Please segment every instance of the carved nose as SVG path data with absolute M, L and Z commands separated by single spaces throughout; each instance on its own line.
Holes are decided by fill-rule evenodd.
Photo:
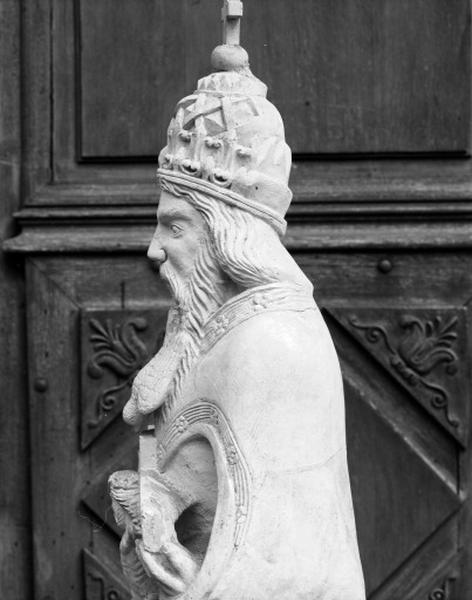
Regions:
M 149 259 L 160 264 L 166 261 L 167 256 L 164 250 L 156 237 L 152 241 L 148 249 L 147 255 Z

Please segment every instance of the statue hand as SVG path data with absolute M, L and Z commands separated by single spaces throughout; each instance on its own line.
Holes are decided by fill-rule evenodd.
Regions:
M 187 586 L 193 581 L 198 571 L 198 564 L 191 554 L 185 547 L 178 543 L 174 542 L 169 542 L 162 547 L 161 552 L 167 559 L 174 569 L 176 573 L 178 573 Z
M 159 552 L 152 552 L 147 550 L 142 540 L 136 540 L 136 550 L 139 557 L 149 576 L 160 584 L 165 592 L 171 596 L 178 595 L 184 592 L 196 576 L 199 567 L 188 550 L 176 542 L 169 542 L 162 546 Z

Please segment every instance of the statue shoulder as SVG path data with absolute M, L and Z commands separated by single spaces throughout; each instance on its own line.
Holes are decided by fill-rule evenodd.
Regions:
M 245 340 L 249 341 L 257 347 L 261 346 L 265 346 L 269 343 L 276 343 L 281 347 L 287 346 L 291 349 L 295 341 L 298 345 L 301 343 L 311 343 L 311 337 L 306 335 L 307 328 L 311 330 L 315 329 L 319 324 L 320 315 L 318 311 L 312 310 L 303 311 L 303 312 L 280 310 L 282 311 L 268 311 L 254 317 L 242 323 L 233 330 L 232 343 L 236 344 L 241 340 Z
M 307 310 L 302 312 L 292 311 L 267 311 L 253 317 L 239 324 L 220 340 L 210 352 L 217 359 L 223 360 L 225 365 L 236 370 L 244 363 L 246 369 L 250 365 L 257 369 L 259 365 L 271 365 L 275 368 L 283 364 L 286 370 L 290 365 L 303 363 L 307 361 L 311 362 L 321 347 L 331 346 L 331 341 L 322 317 L 318 310 Z
M 225 413 L 236 419 L 235 414 L 251 414 L 267 405 L 280 416 L 281 427 L 287 418 L 286 407 L 294 402 L 305 415 L 311 415 L 311 422 L 317 420 L 313 416 L 336 407 L 337 412 L 342 413 L 342 380 L 338 359 L 326 325 L 318 309 L 302 311 L 266 311 L 238 324 L 214 345 L 199 362 L 192 390 L 192 395 L 211 399 L 219 404 Z

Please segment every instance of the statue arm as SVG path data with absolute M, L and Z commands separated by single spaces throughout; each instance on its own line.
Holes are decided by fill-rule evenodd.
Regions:
M 192 554 L 179 542 L 175 529 L 175 523 L 182 512 L 187 507 L 184 500 L 175 489 L 170 489 L 165 482 L 156 478 L 156 471 L 153 476 L 146 476 L 147 480 L 142 487 L 143 495 L 141 499 L 142 537 L 136 541 L 136 551 L 149 577 L 158 583 L 159 587 L 170 597 L 178 595 L 184 592 L 196 576 L 199 566 Z

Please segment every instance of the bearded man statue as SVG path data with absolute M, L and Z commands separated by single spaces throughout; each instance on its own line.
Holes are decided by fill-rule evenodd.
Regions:
M 363 600 L 365 595 L 356 537 L 346 455 L 343 385 L 336 353 L 326 326 L 312 296 L 312 286 L 280 241 L 286 226 L 284 218 L 291 199 L 288 183 L 291 159 L 280 114 L 266 98 L 266 86 L 252 75 L 244 49 L 226 44 L 213 51 L 214 73 L 199 81 L 197 92 L 179 102 L 168 131 L 168 146 L 160 153 L 158 174 L 161 192 L 157 214 L 158 225 L 148 253 L 169 285 L 176 305 L 170 310 L 164 345 L 135 379 L 130 400 L 124 410 L 124 420 L 140 431 L 139 474 L 113 474 L 110 485 L 116 513 L 125 530 L 121 557 L 135 597 L 192 600 Z

